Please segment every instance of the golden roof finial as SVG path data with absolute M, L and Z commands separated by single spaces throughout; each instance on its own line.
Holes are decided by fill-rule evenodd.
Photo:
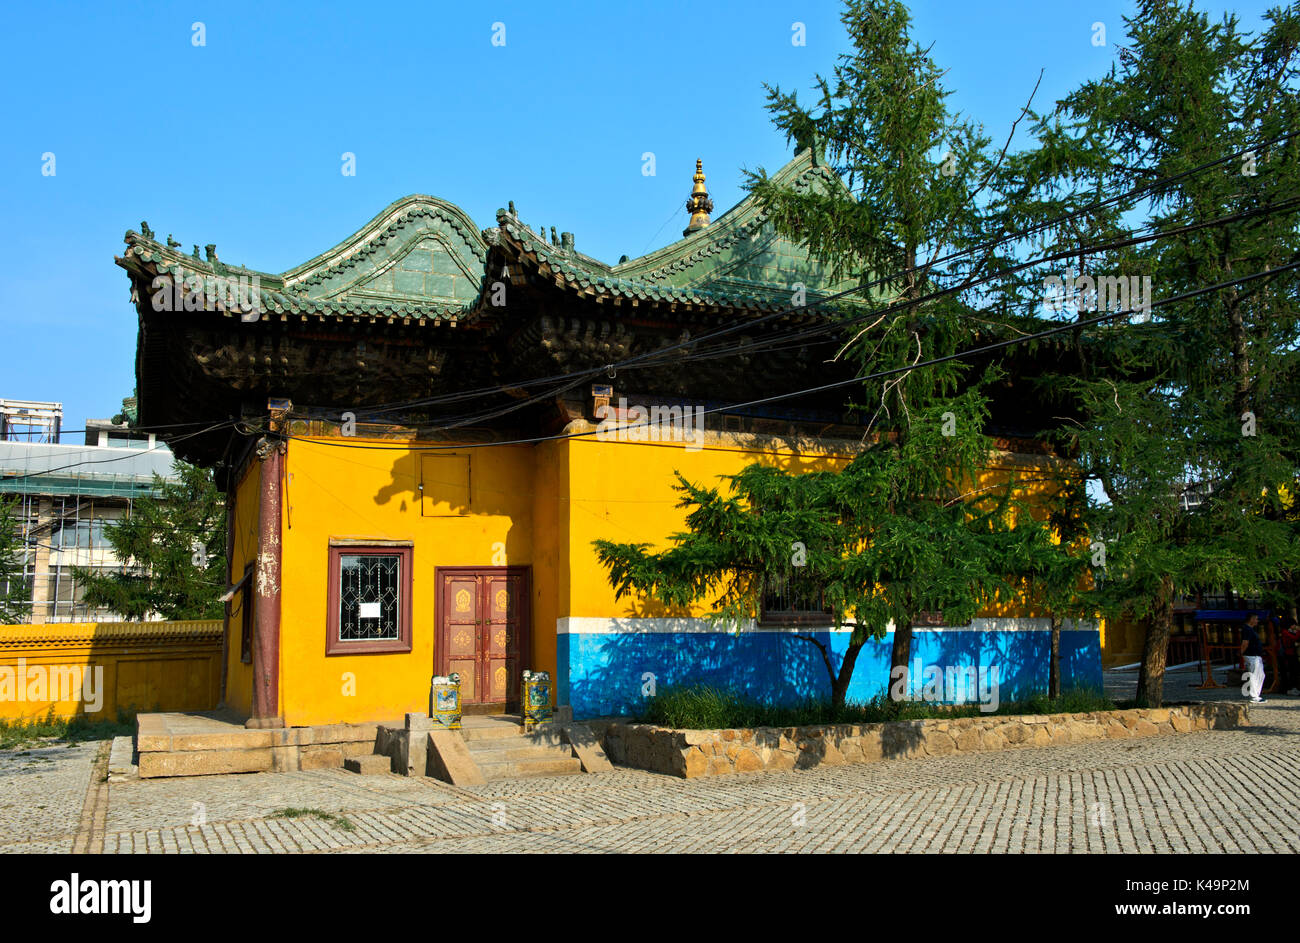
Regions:
M 702 160 L 697 159 L 695 172 L 693 176 L 694 185 L 690 196 L 686 202 L 686 208 L 691 215 L 688 226 L 683 232 L 684 237 L 709 225 L 710 219 L 708 214 L 712 212 L 714 205 L 708 194 L 705 184 L 705 176 L 702 169 Z

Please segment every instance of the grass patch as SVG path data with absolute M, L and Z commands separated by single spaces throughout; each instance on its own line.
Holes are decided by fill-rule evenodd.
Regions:
M 1017 701 L 1000 703 L 996 711 L 981 711 L 978 705 L 946 705 L 914 701 L 893 701 L 882 694 L 865 702 L 855 702 L 836 708 L 828 701 L 809 699 L 801 704 L 782 706 L 767 704 L 743 697 L 732 691 L 704 685 L 667 689 L 653 698 L 636 718 L 640 722 L 681 729 L 718 729 L 803 726 L 833 724 L 859 724 L 939 718 L 1032 714 L 1050 714 L 1116 710 L 1116 705 L 1110 699 L 1090 689 L 1071 690 L 1054 699 L 1042 694 Z
M 14 749 L 45 742 L 64 742 L 69 746 L 86 741 L 111 739 L 117 736 L 129 736 L 135 733 L 135 713 L 120 711 L 116 720 L 90 720 L 83 715 L 70 718 L 57 718 L 51 713 L 42 718 L 29 720 L 10 720 L 0 719 L 0 749 Z
M 285 808 L 274 812 L 267 818 L 284 818 L 291 819 L 307 817 L 313 817 L 336 827 L 343 831 L 351 832 L 355 830 L 355 825 L 344 816 L 318 809 L 308 808 Z

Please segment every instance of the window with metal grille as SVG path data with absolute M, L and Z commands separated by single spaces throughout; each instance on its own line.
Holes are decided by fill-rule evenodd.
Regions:
M 825 603 L 824 590 L 813 574 L 803 567 L 792 567 L 783 573 L 768 574 L 765 578 L 762 605 L 759 616 L 759 625 L 832 625 L 834 621 L 833 612 Z
M 331 546 L 330 553 L 329 619 L 326 654 L 357 653 L 409 652 L 411 648 L 411 548 L 382 546 Z
M 399 612 L 401 572 L 401 557 L 396 554 L 341 554 L 340 559 L 340 595 L 339 638 L 344 641 L 373 640 L 391 640 L 399 637 Z

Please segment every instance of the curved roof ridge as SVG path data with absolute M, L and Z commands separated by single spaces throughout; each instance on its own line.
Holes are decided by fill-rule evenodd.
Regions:
M 426 194 L 412 194 L 394 201 L 358 229 L 333 246 L 309 260 L 280 273 L 285 285 L 290 288 L 304 283 L 314 275 L 339 267 L 373 248 L 383 235 L 397 223 L 412 215 L 411 208 L 418 207 L 432 208 L 445 212 L 456 231 L 475 252 L 485 260 L 488 246 L 476 224 L 460 207 L 448 201 Z

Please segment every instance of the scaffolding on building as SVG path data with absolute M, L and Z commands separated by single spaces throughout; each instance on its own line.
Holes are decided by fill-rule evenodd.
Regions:
M 63 410 L 62 403 L 5 399 L 0 399 L 0 440 L 57 444 L 60 440 Z
M 84 590 L 76 575 L 77 569 L 107 573 L 129 571 L 114 554 L 108 533 L 122 520 L 130 518 L 135 500 L 158 493 L 158 477 L 171 478 L 174 458 L 169 450 L 69 445 L 21 440 L 0 442 L 0 498 L 14 501 L 12 513 L 21 531 L 23 554 L 20 586 L 5 580 L 0 589 L 17 589 L 27 623 L 105 621 L 121 617 L 107 610 L 91 607 L 84 602 Z

